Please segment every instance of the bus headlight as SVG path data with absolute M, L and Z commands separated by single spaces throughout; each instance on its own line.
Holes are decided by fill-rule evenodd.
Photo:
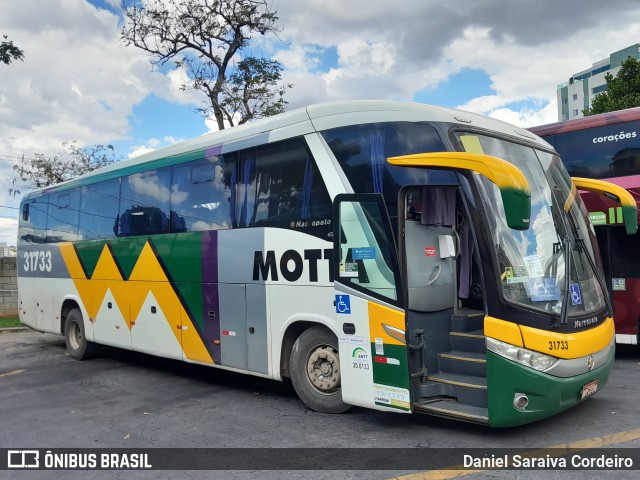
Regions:
M 529 350 L 525 348 L 516 346 L 488 337 L 487 336 L 486 341 L 488 350 L 510 360 L 536 370 L 540 371 L 544 371 L 550 368 L 557 362 L 557 358 L 537 352 Z

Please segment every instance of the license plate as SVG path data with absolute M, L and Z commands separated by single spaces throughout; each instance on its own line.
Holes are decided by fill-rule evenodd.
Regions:
M 581 399 L 583 399 L 596 393 L 598 386 L 598 380 L 594 380 L 592 381 L 587 383 L 583 385 L 581 393 Z

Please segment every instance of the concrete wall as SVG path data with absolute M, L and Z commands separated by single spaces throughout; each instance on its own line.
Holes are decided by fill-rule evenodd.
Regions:
M 18 309 L 17 274 L 17 261 L 16 257 L 0 257 L 0 317 L 17 315 Z

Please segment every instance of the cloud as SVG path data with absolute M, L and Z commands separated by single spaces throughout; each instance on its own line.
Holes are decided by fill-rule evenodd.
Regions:
M 284 79 L 295 86 L 286 96 L 292 106 L 302 106 L 305 102 L 362 98 L 411 100 L 418 91 L 438 85 L 465 68 L 482 69 L 490 75 L 495 96 L 472 101 L 460 107 L 491 115 L 504 115 L 509 104 L 528 99 L 546 114 L 539 117 L 523 108 L 508 117 L 513 119 L 553 121 L 557 118 L 547 106 L 555 102 L 557 85 L 565 81 L 573 74 L 635 41 L 640 25 L 640 6 L 625 0 L 614 0 L 610 2 L 541 0 L 534 2 L 498 0 L 445 2 L 422 0 L 405 0 L 400 8 L 392 2 L 351 1 L 348 7 L 336 0 L 319 3 L 282 0 L 274 4 L 283 27 L 280 37 L 291 46 L 288 55 L 278 54 L 286 69 Z M 338 64 L 325 74 L 311 61 L 315 51 L 334 47 L 338 53 Z

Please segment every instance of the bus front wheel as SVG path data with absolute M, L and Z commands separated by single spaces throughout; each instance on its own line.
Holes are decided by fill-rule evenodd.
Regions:
M 79 309 L 74 309 L 69 312 L 65 322 L 65 341 L 67 350 L 71 357 L 77 360 L 83 360 L 91 358 L 95 355 L 97 347 L 93 342 L 88 341 L 86 337 L 83 318 Z
M 332 332 L 325 328 L 316 326 L 306 330 L 298 337 L 293 346 L 290 357 L 290 371 L 292 384 L 301 400 L 308 406 L 314 410 L 323 413 L 342 413 L 351 407 L 343 402 L 341 392 L 341 380 L 337 338 Z

